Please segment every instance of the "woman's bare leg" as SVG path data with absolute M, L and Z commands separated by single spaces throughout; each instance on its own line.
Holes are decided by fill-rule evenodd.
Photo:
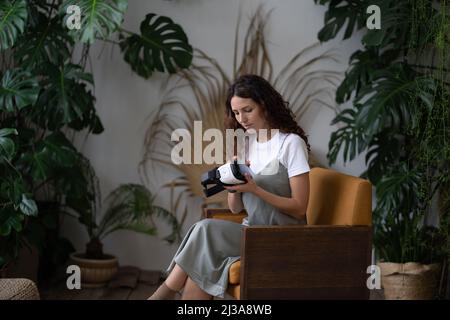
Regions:
M 187 274 L 176 264 L 172 270 L 167 278 L 164 282 L 155 292 L 152 296 L 147 299 L 149 300 L 174 300 L 178 292 L 183 288 L 187 278 Z
M 186 282 L 182 296 L 182 300 L 211 300 L 212 296 L 207 293 L 200 288 L 196 283 L 189 278 L 187 278 Z
M 179 291 L 184 287 L 187 277 L 187 275 L 176 263 L 174 267 L 165 281 L 166 285 L 171 289 L 175 291 Z

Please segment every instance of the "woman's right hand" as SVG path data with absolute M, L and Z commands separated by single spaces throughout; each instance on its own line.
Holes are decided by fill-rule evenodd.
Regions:
M 233 156 L 231 161 L 227 161 L 227 163 L 230 163 L 235 161 L 238 160 L 237 156 Z M 245 163 L 249 168 L 250 165 L 250 161 L 248 160 L 246 160 Z
M 242 200 L 241 193 L 239 192 L 234 191 L 230 190 L 226 190 L 228 191 L 228 203 L 230 210 L 234 213 L 238 213 L 245 209 Z M 235 162 L 233 161 L 237 160 L 237 156 L 233 156 L 232 160 L 227 162 L 228 163 Z M 246 163 L 247 166 L 250 166 L 250 161 L 247 160 Z

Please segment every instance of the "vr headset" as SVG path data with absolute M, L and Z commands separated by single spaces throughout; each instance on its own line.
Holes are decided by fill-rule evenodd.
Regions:
M 240 184 L 244 184 L 248 182 L 243 174 L 248 173 L 253 177 L 253 173 L 247 165 L 243 164 L 238 164 L 236 159 L 233 163 L 228 163 L 221 166 L 213 169 L 203 174 L 201 178 L 201 182 L 205 196 L 209 197 L 222 191 L 225 190 L 224 186 L 230 186 Z M 229 192 L 235 192 L 234 190 Z

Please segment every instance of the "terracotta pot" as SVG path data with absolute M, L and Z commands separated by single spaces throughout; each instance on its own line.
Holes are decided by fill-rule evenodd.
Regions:
M 425 265 L 418 263 L 410 262 L 402 264 L 398 263 L 381 262 L 377 264 L 381 270 L 381 282 L 386 300 L 429 300 L 436 297 L 438 287 L 441 268 L 441 264 L 435 264 Z
M 118 270 L 118 262 L 117 258 L 111 255 L 105 254 L 105 259 L 88 259 L 84 258 L 84 253 L 72 253 L 70 256 L 72 264 L 80 266 L 81 272 L 81 284 L 82 288 L 90 288 L 101 287 L 107 284 L 116 274 Z

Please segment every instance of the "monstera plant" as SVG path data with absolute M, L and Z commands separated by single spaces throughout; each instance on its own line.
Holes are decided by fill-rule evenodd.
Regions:
M 156 71 L 171 73 L 190 66 L 192 58 L 192 49 L 182 28 L 169 18 L 151 13 L 146 15 L 137 33 L 121 28 L 128 4 L 127 0 L 1 0 L 0 5 L 0 241 L 0 270 L 16 259 L 19 249 L 24 245 L 33 246 L 39 249 L 41 253 L 50 251 L 60 254 L 58 258 L 52 257 L 53 261 L 64 260 L 73 249 L 68 241 L 60 238 L 57 231 L 59 211 L 87 212 L 95 196 L 87 186 L 89 182 L 83 174 L 86 160 L 69 138 L 81 131 L 87 134 L 100 134 L 104 129 L 95 109 L 94 83 L 92 74 L 87 71 L 86 63 L 91 45 L 96 41 L 108 41 L 119 46 L 126 62 L 141 76 L 148 78 Z
M 431 298 L 437 296 L 436 285 L 438 279 L 442 279 L 447 265 L 449 220 L 450 216 L 450 106 L 450 21 L 449 8 L 445 1 L 413 0 L 343 1 L 319 0 L 320 4 L 329 6 L 325 15 L 325 25 L 317 36 L 323 42 L 336 37 L 346 24 L 344 39 L 351 37 L 356 30 L 364 29 L 363 49 L 356 51 L 350 58 L 350 66 L 336 93 L 337 103 L 351 102 L 348 107 L 342 110 L 332 122 L 340 124 L 340 128 L 331 135 L 328 157 L 333 164 L 341 153 L 345 161 L 351 161 L 362 152 L 366 152 L 367 169 L 362 175 L 371 181 L 376 190 L 376 207 L 374 211 L 374 244 L 380 265 L 387 268 L 384 276 L 394 279 L 396 275 L 401 278 L 389 281 L 397 286 L 394 291 L 385 289 L 386 298 Z M 379 9 L 380 29 L 365 29 L 367 19 L 371 16 L 366 9 L 375 4 Z M 408 291 L 406 279 L 422 283 L 420 288 Z M 433 223 L 433 217 L 438 217 L 439 223 Z M 447 285 L 441 281 L 441 290 Z M 439 272 L 430 276 L 432 270 Z

